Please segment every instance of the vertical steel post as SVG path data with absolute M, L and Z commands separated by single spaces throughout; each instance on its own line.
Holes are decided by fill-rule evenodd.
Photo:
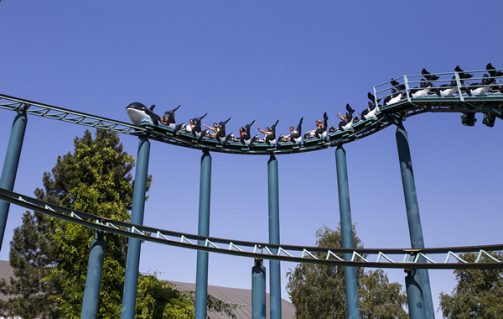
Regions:
M 344 248 L 354 249 L 351 213 L 350 204 L 349 188 L 345 149 L 339 144 L 336 149 L 336 162 L 337 178 L 339 202 L 343 249 Z M 344 267 L 344 273 L 346 296 L 346 303 L 349 319 L 360 319 L 358 297 L 356 267 Z M 344 253 L 344 260 L 351 260 L 353 254 L 349 253 Z
M 210 208 L 211 180 L 211 169 L 212 159 L 210 153 L 205 149 L 201 158 L 200 184 L 199 207 L 198 236 L 209 237 Z M 206 319 L 207 309 L 207 297 L 208 275 L 208 252 L 197 250 L 197 257 L 196 284 L 195 313 L 195 319 Z M 200 240 L 198 245 L 205 245 L 204 241 Z
M 407 214 L 408 224 L 411 244 L 412 248 L 424 248 L 424 243 L 415 183 L 407 132 L 404 127 L 402 121 L 397 124 L 396 138 L 400 167 Z M 423 318 L 434 318 L 434 311 L 428 272 L 426 269 L 421 269 L 410 272 L 406 279 L 409 309 L 410 315 L 412 319 Z
M 99 303 L 100 283 L 102 274 L 104 257 L 106 247 L 106 243 L 102 232 L 95 232 L 95 237 L 91 243 L 87 269 L 86 281 L 81 316 L 82 319 L 95 319 L 97 315 Z
M 424 295 L 422 292 L 421 285 L 419 281 L 421 280 L 418 275 L 417 270 L 406 270 L 407 274 L 405 279 L 409 314 L 410 319 L 429 319 L 435 317 L 429 317 L 426 315 L 426 311 L 424 303 Z
M 252 268 L 252 319 L 266 319 L 266 270 L 261 259 L 255 259 L 255 264 Z
M 22 148 L 27 122 L 26 109 L 22 108 L 17 114 L 13 122 L 7 150 L 0 180 L 0 188 L 4 188 L 12 192 L 19 163 L 20 155 Z M 1 251 L 5 229 L 7 221 L 10 204 L 9 202 L 0 200 L 0 251 Z
M 455 78 L 457 86 L 457 90 L 459 97 L 460 101 L 463 102 L 464 102 L 464 97 L 462 93 L 462 85 L 460 77 L 458 72 L 455 72 Z
M 144 137 L 140 137 L 137 159 L 133 194 L 131 222 L 139 225 L 143 224 L 144 210 L 146 191 L 146 186 L 148 175 L 148 170 L 150 143 L 148 139 Z M 133 319 L 135 315 L 135 307 L 137 288 L 139 266 L 141 243 L 139 239 L 133 238 L 128 238 L 128 247 L 124 288 L 122 310 L 122 319 Z
M 408 78 L 406 75 L 403 75 L 404 82 L 406 93 L 406 95 L 408 102 L 411 102 L 410 90 Z
M 274 154 L 271 154 L 268 164 L 268 201 L 269 223 L 269 243 L 274 244 L 280 244 L 279 205 L 278 167 L 278 162 Z M 281 302 L 281 280 L 280 261 L 276 260 L 270 260 L 270 319 L 282 319 Z M 277 249 L 273 249 L 272 252 L 277 254 Z

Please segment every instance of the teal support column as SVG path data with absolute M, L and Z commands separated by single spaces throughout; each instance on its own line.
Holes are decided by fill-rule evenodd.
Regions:
M 424 243 L 418 203 L 411 157 L 408 139 L 408 135 L 401 121 L 397 126 L 396 137 L 400 167 L 407 214 L 408 223 L 411 245 L 412 248 L 424 248 Z M 410 272 L 407 276 L 406 281 L 406 285 L 409 308 L 410 315 L 412 319 L 435 318 L 428 272 L 426 269 L 421 269 Z
M 102 232 L 96 232 L 95 237 L 91 243 L 87 269 L 87 274 L 81 316 L 82 319 L 94 319 L 97 317 L 99 302 L 100 285 L 103 267 L 104 256 L 106 248 L 106 243 Z
M 0 180 L 0 188 L 6 189 L 12 191 L 13 189 L 19 163 L 27 122 L 26 109 L 21 109 L 17 114 L 12 125 L 10 137 Z M 0 249 L 1 251 L 10 205 L 10 203 L 0 200 Z
M 345 150 L 339 145 L 336 149 L 336 163 L 339 205 L 342 235 L 342 243 L 344 248 L 354 249 L 351 213 L 350 204 L 349 188 Z M 346 297 L 346 302 L 348 317 L 348 319 L 360 319 L 359 309 L 356 267 L 344 267 L 344 273 Z M 344 253 L 344 260 L 351 260 L 353 254 L 349 253 Z
M 275 156 L 271 154 L 268 164 L 268 201 L 269 223 L 269 243 L 274 244 L 280 244 L 279 205 L 278 167 L 278 162 Z M 281 280 L 280 261 L 276 260 L 270 260 L 269 264 L 270 266 L 270 319 L 282 319 L 281 302 Z M 277 254 L 277 249 L 273 249 L 272 252 Z
M 421 284 L 419 282 L 421 279 L 416 270 L 406 270 L 407 274 L 405 279 L 409 314 L 410 319 L 424 319 L 435 318 L 433 317 L 428 317 L 426 314 L 426 310 L 424 306 L 424 295 L 421 288 Z
M 210 153 L 205 149 L 201 158 L 200 184 L 199 207 L 198 236 L 209 237 L 210 206 L 211 184 L 211 169 L 212 159 Z M 207 319 L 207 297 L 208 275 L 208 252 L 197 250 L 197 257 L 196 283 L 195 314 L 195 319 Z M 200 240 L 198 245 L 205 245 L 204 241 Z
M 255 264 L 252 268 L 252 319 L 266 319 L 266 270 L 261 259 L 255 259 Z
M 150 142 L 146 137 L 140 137 L 135 174 L 134 188 L 133 193 L 132 206 L 131 223 L 141 225 L 143 224 L 144 210 L 146 191 L 146 186 L 148 175 L 148 168 L 150 148 Z M 139 239 L 133 238 L 128 238 L 128 248 L 126 266 L 125 280 L 123 296 L 122 313 L 122 319 L 133 319 L 135 316 L 135 307 L 137 288 L 139 266 L 141 243 Z

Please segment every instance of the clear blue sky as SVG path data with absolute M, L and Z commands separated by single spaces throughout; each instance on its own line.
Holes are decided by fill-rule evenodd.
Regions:
M 366 104 L 366 94 L 372 86 L 404 73 L 416 74 L 424 67 L 433 72 L 451 71 L 457 63 L 466 69 L 481 69 L 489 62 L 503 68 L 503 46 L 500 37 L 502 1 L 429 1 L 413 2 L 395 1 L 241 1 L 90 1 L 84 2 L 3 0 L 0 4 L 0 92 L 127 121 L 125 106 L 135 100 L 158 105 L 159 111 L 181 103 L 178 121 L 208 111 L 208 123 L 231 116 L 230 132 L 254 118 L 262 128 L 280 118 L 279 130 L 284 131 L 302 115 L 308 128 L 326 110 L 332 120 L 348 101 L 360 111 Z M 426 114 L 407 120 L 425 241 L 427 247 L 501 243 L 501 201 L 503 173 L 501 169 L 503 123 L 498 120 L 494 128 L 483 127 L 480 117 L 475 128 L 462 127 L 458 114 Z M 359 235 L 366 247 L 410 247 L 393 127 L 347 146 L 352 214 Z M 279 157 L 281 241 L 290 244 L 313 245 L 315 230 L 324 224 L 334 228 L 339 222 L 334 149 L 319 152 Z M 267 158 L 214 154 L 210 234 L 214 236 L 267 242 Z M 146 209 L 144 224 L 193 233 L 197 233 L 199 162 L 200 152 L 152 142 L 150 172 L 154 178 Z M 53 168 L 57 156 L 71 150 L 73 137 L 83 135 L 83 127 L 32 117 L 29 122 L 15 190 L 29 195 L 41 184 L 42 173 Z M 158 272 L 163 279 L 191 282 L 195 280 L 195 252 L 149 244 L 143 244 L 140 271 Z M 249 288 L 252 260 L 211 254 L 209 284 Z M 454 282 L 451 271 L 430 271 L 434 298 L 442 291 L 451 292 Z M 2 164 L 14 113 L 0 110 L 0 160 Z M 13 229 L 21 223 L 22 209 L 12 207 L 10 213 L 4 246 L 11 240 Z M 126 151 L 136 155 L 137 140 L 133 137 L 122 136 Z M 390 278 L 403 284 L 403 271 L 389 271 Z M 282 271 L 285 275 L 296 264 L 282 263 Z M 8 259 L 8 252 L 5 248 L 0 254 L 0 259 Z

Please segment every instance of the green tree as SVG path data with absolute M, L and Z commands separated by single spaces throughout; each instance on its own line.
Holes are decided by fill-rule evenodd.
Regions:
M 160 281 L 153 275 L 141 276 L 138 287 L 138 300 L 136 318 L 139 319 L 162 318 L 184 319 L 194 317 L 193 301 L 190 295 L 179 291 L 169 283 Z
M 118 220 L 129 220 L 128 212 L 131 206 L 133 186 L 131 172 L 135 159 L 124 151 L 117 135 L 104 130 L 98 130 L 94 141 L 90 132 L 86 131 L 83 137 L 74 139 L 75 148 L 73 153 L 69 153 L 57 159 L 57 163 L 50 174 L 44 174 L 43 182 L 44 188 L 37 191 L 37 198 L 80 211 L 89 212 L 105 217 Z M 93 231 L 74 224 L 59 220 L 54 220 L 50 238 L 57 255 L 56 259 L 57 267 L 52 267 L 47 277 L 58 293 L 50 295 L 50 301 L 55 303 L 63 315 L 68 318 L 79 318 L 84 289 L 87 269 L 87 257 L 89 253 L 89 246 L 93 236 Z M 126 239 L 120 236 L 106 235 L 107 244 L 102 277 L 101 301 L 98 315 L 103 318 L 120 316 L 120 310 L 126 252 Z
M 58 318 L 58 312 L 55 304 L 47 300 L 52 288 L 46 278 L 53 263 L 52 262 L 54 256 L 52 246 L 49 239 L 41 234 L 48 234 L 49 221 L 45 216 L 37 213 L 33 214 L 26 212 L 23 216 L 22 226 L 16 229 L 11 243 L 10 256 L 10 263 L 13 268 L 15 277 L 8 282 L 4 280 L 0 283 L 0 291 L 5 295 L 10 297 L 7 302 L 0 301 L 0 315 L 9 316 L 19 316 L 23 318 L 35 318 L 38 316 L 42 318 Z
M 37 213 L 26 212 L 23 217 L 23 224 L 16 229 L 11 245 L 10 260 L 15 276 L 10 282 L 0 282 L 0 290 L 11 297 L 9 301 L 0 305 L 0 311 L 7 315 L 18 315 L 24 318 L 79 318 L 83 296 L 90 243 L 94 235 L 93 231 L 75 224 L 50 218 Z M 55 167 L 43 176 L 43 188 L 35 190 L 36 197 L 47 202 L 117 220 L 128 220 L 131 206 L 133 185 L 131 171 L 134 165 L 134 158 L 126 153 L 117 135 L 106 130 L 97 130 L 95 140 L 89 131 L 85 132 L 83 137 L 74 138 L 74 151 L 58 158 Z M 159 281 L 155 276 L 140 276 L 137 303 L 137 318 L 192 318 L 193 309 L 190 294 L 181 293 L 167 283 Z M 107 234 L 105 239 L 107 243 L 101 283 L 100 296 L 99 318 L 116 318 L 120 317 L 127 248 L 127 240 L 123 237 Z
M 440 296 L 440 307 L 445 318 L 450 319 L 473 319 L 477 318 L 492 319 L 500 319 L 503 315 L 503 269 L 459 269 L 454 271 L 457 280 L 457 284 L 451 295 L 443 293 Z M 465 260 L 474 262 L 476 255 L 472 254 L 465 254 L 461 256 Z M 498 259 L 503 259 L 503 254 L 497 254 Z M 486 255 L 482 261 L 491 261 Z
M 397 283 L 390 283 L 387 276 L 382 269 L 378 269 L 378 270 L 366 272 L 360 278 L 359 282 L 360 286 L 359 290 L 360 304 L 360 311 L 361 317 L 367 319 L 376 318 L 381 319 L 390 318 L 409 318 L 402 307 L 407 302 L 407 298 L 405 294 L 401 292 L 401 285 Z
M 344 272 L 343 267 L 332 265 L 304 263 L 296 266 L 294 270 L 288 273 L 287 289 L 296 310 L 296 319 L 324 318 L 347 318 L 346 301 L 344 282 Z M 408 318 L 402 306 L 406 304 L 406 296 L 401 291 L 401 286 L 397 283 L 390 283 L 385 273 L 381 270 L 366 272 L 361 268 L 357 268 L 358 288 L 359 292 L 361 317 L 365 319 L 377 319 Z M 326 227 L 319 228 L 316 233 L 316 245 L 320 247 L 337 248 L 342 246 L 342 235 L 340 227 L 336 230 L 332 230 Z M 360 239 L 355 234 L 353 239 L 354 247 L 362 248 Z M 318 254 L 321 259 L 327 256 Z

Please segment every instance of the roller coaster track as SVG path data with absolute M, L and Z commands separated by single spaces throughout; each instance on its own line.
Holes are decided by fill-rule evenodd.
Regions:
M 482 113 L 503 119 L 503 86 L 498 83 L 499 77 L 495 77 L 490 89 L 482 95 L 467 94 L 468 81 L 463 82 L 459 81 L 459 73 L 438 73 L 439 80 L 435 81 L 436 86 L 427 89 L 427 94 L 421 97 L 414 96 L 420 84 L 420 76 L 404 76 L 394 79 L 403 87 L 397 91 L 397 86 L 387 82 L 373 87 L 374 104 L 379 106 L 379 110 L 373 118 L 357 121 L 350 130 L 334 130 L 325 137 L 304 140 L 300 143 L 287 142 L 270 145 L 263 143 L 247 146 L 237 142 L 221 143 L 212 138 L 195 139 L 192 135 L 174 131 L 162 126 L 142 125 L 141 126 L 81 112 L 15 97 L 0 94 L 0 108 L 70 123 L 113 131 L 117 133 L 144 137 L 166 143 L 187 147 L 234 154 L 284 154 L 313 151 L 335 146 L 354 141 L 377 132 L 393 124 L 415 115 L 427 112 L 445 112 Z M 354 249 L 308 247 L 288 245 L 278 245 L 200 236 L 117 221 L 86 213 L 74 211 L 6 190 L 0 188 L 0 199 L 34 211 L 100 231 L 167 245 L 246 257 L 280 260 L 294 262 L 304 262 L 364 267 L 414 269 L 418 268 L 439 269 L 484 268 L 503 268 L 501 257 L 503 250 L 503 244 L 478 246 L 413 249 Z M 447 97 L 438 96 L 435 92 L 441 86 L 451 86 L 455 93 Z M 475 75 L 470 81 L 481 81 L 483 71 L 469 71 Z M 475 253 L 476 259 L 472 261 L 463 259 L 462 253 Z M 401 98 L 379 104 L 399 94 Z M 351 253 L 351 260 L 346 260 L 343 256 Z M 452 85 L 451 78 L 456 78 L 456 85 Z
M 305 139 L 301 143 L 287 142 L 279 142 L 273 145 L 258 143 L 251 146 L 247 146 L 237 141 L 231 141 L 224 144 L 215 139 L 209 138 L 196 139 L 193 135 L 183 132 L 177 132 L 164 126 L 141 125 L 141 126 L 81 112 L 24 99 L 0 94 L 0 108 L 15 111 L 23 110 L 32 115 L 48 118 L 85 126 L 109 130 L 122 134 L 127 134 L 135 136 L 145 136 L 151 139 L 170 144 L 187 147 L 227 153 L 248 154 L 283 154 L 314 151 L 351 142 L 375 133 L 400 120 L 419 114 L 427 112 L 446 112 L 479 113 L 491 114 L 495 117 L 503 118 L 503 86 L 498 83 L 501 77 L 494 77 L 495 83 L 490 85 L 498 89 L 477 96 L 466 94 L 466 88 L 471 84 L 466 81 L 462 83 L 458 80 L 455 86 L 451 86 L 456 93 L 447 97 L 441 97 L 434 93 L 442 84 L 448 87 L 452 77 L 459 79 L 459 73 L 437 73 L 440 79 L 435 82 L 436 86 L 430 88 L 426 96 L 415 98 L 413 93 L 419 85 L 421 76 L 417 75 L 404 76 L 394 79 L 405 88 L 399 92 L 402 98 L 393 103 L 385 105 L 378 105 L 397 91 L 393 92 L 394 86 L 387 82 L 373 87 L 373 91 L 375 98 L 374 103 L 379 106 L 379 111 L 373 119 L 362 119 L 354 124 L 350 130 L 343 130 L 337 129 L 322 138 Z M 486 71 L 469 71 L 476 76 L 470 79 L 471 83 L 482 80 L 482 74 Z
M 99 216 L 72 210 L 0 188 L 0 199 L 30 210 L 99 231 L 129 237 L 134 237 L 141 240 L 166 245 L 232 255 L 254 258 L 279 260 L 293 262 L 302 262 L 378 268 L 416 269 L 420 268 L 435 269 L 503 269 L 503 244 L 478 246 L 413 249 L 400 248 L 394 249 L 355 249 L 308 247 L 289 245 L 277 245 L 266 243 L 260 243 L 211 237 L 206 237 L 145 226 L 104 218 Z M 462 257 L 462 253 L 476 253 L 475 261 L 468 261 Z M 344 260 L 343 254 L 351 253 L 351 260 Z

